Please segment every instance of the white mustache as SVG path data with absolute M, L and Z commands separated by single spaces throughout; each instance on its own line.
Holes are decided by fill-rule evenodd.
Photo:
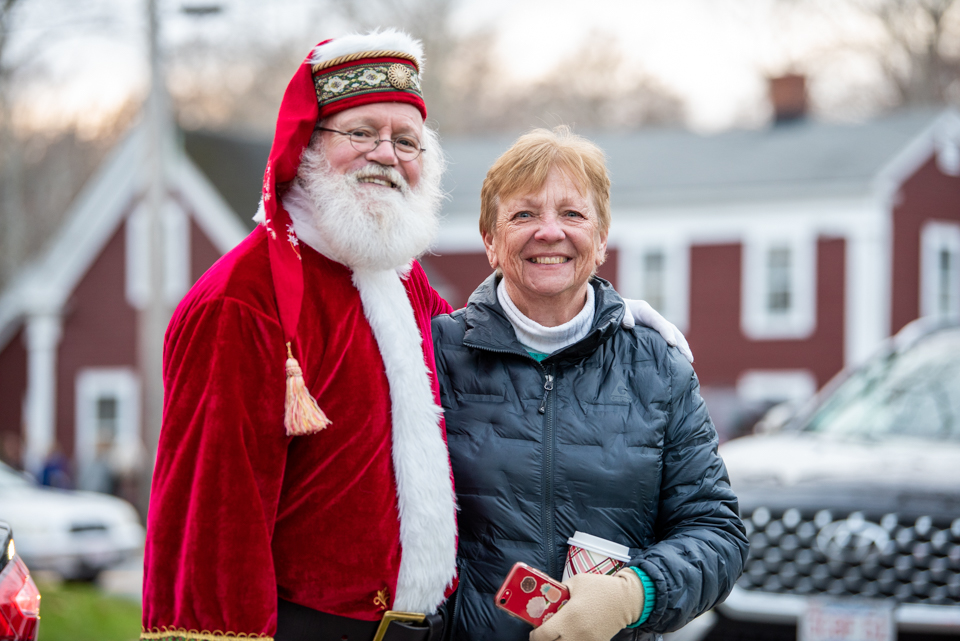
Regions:
M 378 178 L 383 179 L 392 183 L 397 187 L 402 194 L 407 195 L 410 190 L 409 184 L 397 170 L 389 166 L 370 164 L 350 174 L 350 177 L 358 181 L 368 178 Z

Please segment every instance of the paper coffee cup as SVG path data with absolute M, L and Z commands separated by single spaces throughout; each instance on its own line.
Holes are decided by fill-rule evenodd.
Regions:
M 628 547 L 605 539 L 577 531 L 568 541 L 569 546 L 562 579 L 564 581 L 577 574 L 590 573 L 605 575 L 613 574 L 624 566 L 630 560 Z

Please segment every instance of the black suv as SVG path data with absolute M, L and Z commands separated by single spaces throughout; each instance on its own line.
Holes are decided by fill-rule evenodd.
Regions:
M 960 327 L 916 322 L 905 328 L 864 366 L 838 377 L 784 427 L 771 433 L 732 440 L 721 447 L 752 546 L 744 573 L 730 597 L 717 610 L 719 620 L 709 638 L 796 638 L 798 628 L 804 629 L 825 605 L 887 609 L 894 628 L 905 639 L 913 634 L 960 635 Z

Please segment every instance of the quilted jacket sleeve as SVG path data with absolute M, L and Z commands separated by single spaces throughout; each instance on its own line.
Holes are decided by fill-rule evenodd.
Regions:
M 668 364 L 671 377 L 671 418 L 666 429 L 662 465 L 662 481 L 656 525 L 657 543 L 642 551 L 634 563 L 648 574 L 655 586 L 656 598 L 652 614 L 639 629 L 665 632 L 679 628 L 726 597 L 741 574 L 748 550 L 748 544 L 738 512 L 738 502 L 730 486 L 725 466 L 717 451 L 718 437 L 699 391 L 699 384 L 691 365 L 671 349 Z

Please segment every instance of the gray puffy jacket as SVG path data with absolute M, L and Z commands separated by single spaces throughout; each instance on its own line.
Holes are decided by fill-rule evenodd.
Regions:
M 639 566 L 653 581 L 657 595 L 651 617 L 636 630 L 625 630 L 616 639 L 642 639 L 678 628 L 724 599 L 740 576 L 748 546 L 724 465 L 717 452 L 718 437 L 699 392 L 699 384 L 690 364 L 654 331 L 640 326 L 630 330 L 621 329 L 622 300 L 607 282 L 595 277 L 596 310 L 594 324 L 586 338 L 537 363 L 519 343 L 496 297 L 497 277 L 491 276 L 473 293 L 466 308 L 432 320 L 437 364 L 458 502 L 460 588 L 449 605 L 453 640 L 526 640 L 531 627 L 494 607 L 494 594 L 512 565 L 518 560 L 561 577 L 569 537 L 579 530 L 631 547 L 631 565 Z

